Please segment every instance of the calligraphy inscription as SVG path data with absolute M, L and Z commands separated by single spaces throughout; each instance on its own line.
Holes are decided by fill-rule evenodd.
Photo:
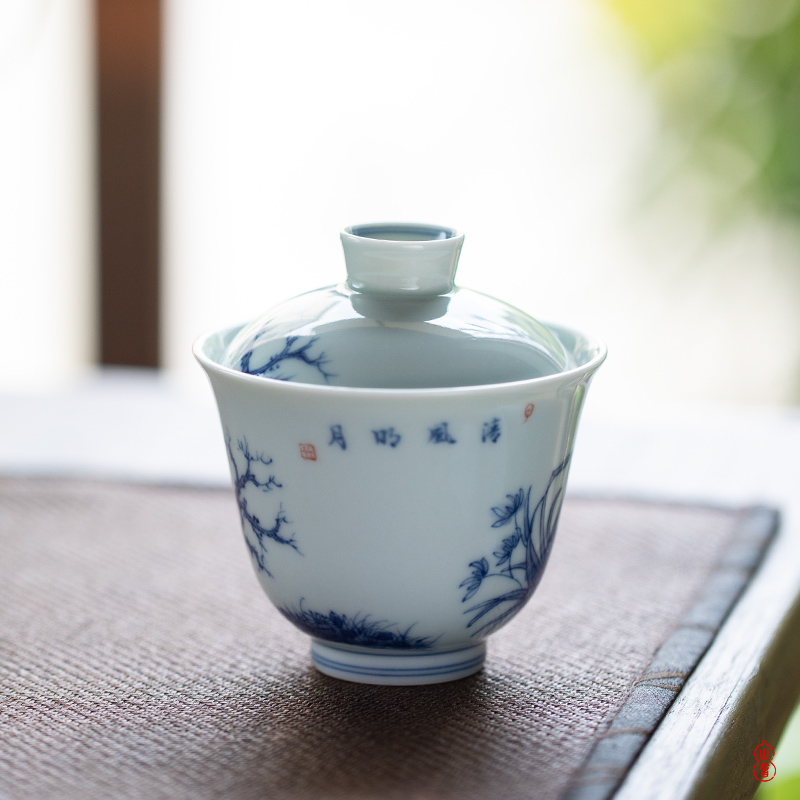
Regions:
M 427 443 L 433 445 L 457 445 L 465 436 L 463 429 L 457 438 L 449 421 L 444 420 L 427 428 Z M 396 449 L 404 439 L 404 434 L 395 425 L 383 428 L 371 429 L 371 440 L 374 445 Z M 494 417 L 489 420 L 482 422 L 477 431 L 481 444 L 496 444 L 504 434 L 500 418 Z M 342 451 L 347 451 L 350 447 L 348 435 L 343 424 L 338 423 L 329 425 L 329 438 L 327 442 L 328 447 L 337 448 Z M 317 446 L 310 442 L 299 443 L 300 456 L 305 460 L 317 461 Z

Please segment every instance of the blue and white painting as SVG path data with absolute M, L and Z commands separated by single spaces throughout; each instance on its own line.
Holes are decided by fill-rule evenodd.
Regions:
M 259 344 L 256 337 L 252 346 L 241 356 L 239 367 L 242 372 L 285 381 L 299 381 L 319 383 L 321 378 L 326 384 L 336 375 L 328 369 L 329 360 L 325 353 L 319 346 L 318 337 L 293 335 L 285 338 L 283 345 L 278 341 Z
M 469 563 L 471 573 L 458 587 L 465 590 L 462 603 L 473 601 L 464 612 L 470 617 L 466 628 L 473 629 L 472 636 L 485 636 L 496 630 L 521 609 L 540 581 L 554 538 L 562 505 L 570 455 L 554 470 L 542 494 L 536 499 L 532 485 L 507 495 L 505 501 L 490 510 L 493 516 L 492 529 L 506 528 L 509 532 L 492 553 L 491 560 L 485 556 Z
M 292 523 L 288 518 L 280 500 L 280 491 L 284 488 L 272 470 L 274 461 L 263 453 L 251 450 L 246 438 L 238 439 L 234 448 L 232 437 L 226 431 L 226 445 L 231 466 L 234 488 L 244 536 L 249 553 L 257 570 L 270 577 L 274 577 L 267 564 L 269 543 L 290 548 L 300 554 L 294 533 L 289 533 Z M 269 501 L 265 504 L 270 508 L 269 517 L 262 519 L 258 512 L 251 510 L 251 501 L 256 500 L 250 494 L 254 492 L 258 493 L 258 503 L 252 503 L 263 508 L 262 496 L 267 494 Z
M 398 624 L 374 619 L 368 614 L 360 613 L 349 615 L 331 610 L 321 612 L 305 608 L 302 599 L 296 608 L 278 608 L 284 617 L 311 636 L 329 642 L 383 649 L 422 650 L 430 648 L 436 639 L 412 635 L 413 624 L 404 628 Z

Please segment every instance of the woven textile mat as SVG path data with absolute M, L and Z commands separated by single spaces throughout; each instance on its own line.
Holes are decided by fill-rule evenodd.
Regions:
M 777 522 L 772 512 L 569 497 L 546 576 L 532 600 L 517 618 L 491 638 L 485 670 L 455 683 L 420 687 L 379 687 L 346 683 L 318 674 L 309 662 L 308 641 L 272 608 L 256 582 L 242 541 L 236 504 L 228 491 L 8 478 L 0 480 L 0 798 L 4 800 L 141 798 L 178 800 L 282 798 L 592 798 L 609 796 L 669 705 L 758 563 Z

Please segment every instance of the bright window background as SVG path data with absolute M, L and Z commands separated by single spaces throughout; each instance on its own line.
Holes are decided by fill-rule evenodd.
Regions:
M 794 399 L 800 351 L 797 286 L 786 264 L 792 257 L 792 235 L 754 219 L 713 241 L 706 240 L 698 187 L 691 187 L 663 213 L 643 219 L 636 211 L 637 177 L 657 126 L 652 100 L 623 43 L 598 4 L 585 0 L 545 3 L 499 0 L 495 3 L 457 2 L 386 4 L 352 0 L 277 4 L 243 0 L 170 0 L 166 28 L 165 360 L 168 366 L 201 382 L 188 353 L 191 340 L 202 331 L 245 320 L 285 297 L 342 279 L 343 265 L 337 230 L 348 223 L 393 219 L 429 221 L 457 226 L 467 234 L 458 283 L 507 299 L 535 315 L 585 327 L 607 339 L 611 353 L 591 402 L 613 411 L 671 401 L 784 402 Z
M 0 373 L 0 390 L 24 390 L 50 387 L 87 369 L 95 356 L 94 217 L 93 123 L 91 9 L 89 0 L 1 0 L 0 5 L 0 251 L 0 340 L 3 344 Z
M 607 339 L 611 353 L 589 405 L 611 413 L 678 401 L 785 403 L 800 397 L 800 297 L 797 235 L 754 217 L 718 238 L 706 237 L 701 184 L 689 186 L 658 214 L 639 214 L 638 181 L 659 125 L 655 103 L 626 42 L 598 0 L 567 0 L 551 4 L 506 0 L 486 4 L 448 0 L 399 6 L 350 0 L 277 4 L 250 0 L 166 0 L 164 133 L 164 363 L 200 391 L 208 391 L 189 350 L 196 334 L 247 319 L 284 297 L 341 279 L 344 270 L 337 230 L 353 222 L 387 219 L 432 221 L 457 226 L 467 233 L 458 282 L 510 300 L 539 317 L 581 325 Z M 90 0 L 6 0 L 0 9 L 0 202 L 0 331 L 6 346 L 0 378 L 4 391 L 53 386 L 83 372 L 96 355 L 92 41 Z

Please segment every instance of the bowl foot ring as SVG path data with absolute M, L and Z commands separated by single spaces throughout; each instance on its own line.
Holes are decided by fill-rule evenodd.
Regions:
M 485 642 L 463 648 L 436 652 L 373 650 L 335 645 L 312 639 L 311 654 L 313 663 L 320 672 L 333 677 L 353 682 L 382 685 L 418 685 L 440 683 L 461 679 L 473 674 L 481 669 L 485 660 L 486 648 Z

